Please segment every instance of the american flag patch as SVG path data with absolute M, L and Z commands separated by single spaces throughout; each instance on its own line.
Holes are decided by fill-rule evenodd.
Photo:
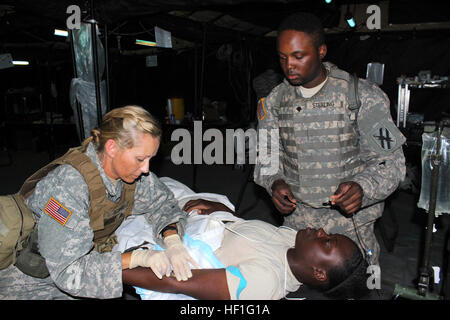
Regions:
M 263 120 L 266 115 L 266 112 L 264 106 L 264 98 L 262 98 L 258 101 L 257 112 L 259 120 Z
M 54 219 L 60 223 L 64 226 L 68 219 L 71 215 L 71 212 L 63 206 L 57 201 L 53 198 L 51 197 L 47 203 L 44 209 L 45 212 L 47 213 Z

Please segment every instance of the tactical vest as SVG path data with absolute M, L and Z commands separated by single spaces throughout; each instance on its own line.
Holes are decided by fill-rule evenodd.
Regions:
M 110 251 L 116 242 L 114 232 L 124 219 L 131 214 L 134 199 L 135 183 L 131 184 L 123 183 L 124 186 L 120 200 L 116 203 L 106 198 L 106 191 L 99 171 L 90 158 L 84 152 L 87 146 L 86 140 L 81 147 L 72 148 L 65 154 L 39 170 L 25 181 L 20 191 L 25 199 L 33 192 L 37 183 L 51 171 L 58 166 L 64 164 L 69 164 L 78 170 L 84 178 L 89 189 L 90 202 L 89 211 L 90 225 L 94 232 L 94 249 L 100 253 Z
M 356 120 L 360 103 L 357 97 L 357 78 L 331 65 L 325 64 L 328 74 L 328 80 L 319 92 L 310 98 L 306 99 L 297 94 L 295 87 L 286 86 L 279 105 L 278 116 L 281 142 L 285 151 L 281 159 L 284 174 L 295 198 L 307 205 L 315 208 L 328 206 L 329 197 L 334 193 L 341 182 L 347 181 L 357 174 L 362 172 L 364 164 L 359 158 L 359 135 Z

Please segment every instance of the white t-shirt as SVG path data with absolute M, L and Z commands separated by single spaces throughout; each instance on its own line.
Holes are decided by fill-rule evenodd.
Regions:
M 285 227 L 278 227 L 259 220 L 245 220 L 231 223 L 226 225 L 221 246 L 214 252 L 225 266 L 233 265 L 239 269 L 247 283 L 246 287 L 240 293 L 239 300 L 246 300 L 251 299 L 264 300 L 281 299 L 289 292 L 293 292 L 297 291 L 301 284 L 292 273 L 287 262 L 286 254 L 288 249 L 294 246 L 295 243 L 296 231 Z M 231 299 L 233 300 L 237 299 L 237 291 L 240 283 L 240 279 L 232 274 L 227 269 L 227 281 Z
M 309 98 L 313 96 L 323 87 L 326 82 L 328 78 L 327 76 L 326 78 L 322 83 L 315 87 L 311 88 L 306 88 L 302 86 L 299 87 L 301 93 L 303 98 Z

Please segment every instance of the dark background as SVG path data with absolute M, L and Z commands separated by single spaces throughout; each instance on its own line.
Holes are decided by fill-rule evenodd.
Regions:
M 322 0 L 270 0 L 262 1 L 240 0 L 151 0 L 86 1 L 2 0 L 0 4 L 0 54 L 10 53 L 14 60 L 27 60 L 31 65 L 0 69 L 0 181 L 0 194 L 16 193 L 27 177 L 70 147 L 80 144 L 74 124 L 69 121 L 73 114 L 69 99 L 70 82 L 74 76 L 70 46 L 66 38 L 54 36 L 54 28 L 65 29 L 68 6 L 74 4 L 81 6 L 84 19 L 93 13 L 99 25 L 103 45 L 108 48 L 110 100 L 109 108 L 130 104 L 140 104 L 165 123 L 165 107 L 167 98 L 177 96 L 184 97 L 186 111 L 201 118 L 201 96 L 213 101 L 224 101 L 227 105 L 226 113 L 230 126 L 246 128 L 255 118 L 256 96 L 251 80 L 269 68 L 279 69 L 273 32 L 284 17 L 293 12 L 304 11 L 315 13 L 327 28 L 326 37 L 328 52 L 326 59 L 345 70 L 365 79 L 367 62 L 385 63 L 384 83 L 380 86 L 390 97 L 392 116 L 396 119 L 397 86 L 396 79 L 401 76 L 413 77 L 423 70 L 430 70 L 432 75 L 450 76 L 450 6 L 448 0 L 410 1 L 405 0 L 373 1 L 335 0 L 329 5 Z M 407 160 L 407 177 L 400 190 L 387 200 L 387 208 L 376 229 L 382 250 L 381 254 L 383 299 L 391 299 L 395 284 L 415 287 L 421 258 L 426 214 L 416 208 L 420 186 L 420 127 L 403 130 L 409 140 L 403 147 Z M 259 219 L 278 225 L 282 223 L 282 218 L 276 211 L 267 192 L 250 181 L 252 169 L 245 167 L 242 171 L 230 165 L 174 165 L 167 157 L 167 148 L 162 144 L 151 170 L 160 176 L 173 177 L 197 191 L 224 194 L 236 205 L 236 211 L 246 219 Z M 360 20 L 356 29 L 351 29 L 339 23 L 345 5 L 352 9 L 359 4 L 380 4 L 388 2 L 387 24 L 378 31 L 368 31 Z M 450 107 L 450 88 L 411 90 L 410 111 L 423 113 L 428 120 L 437 117 Z M 174 45 L 173 49 L 140 47 L 134 44 L 135 39 L 154 41 L 154 25 L 170 31 L 174 39 L 189 41 L 187 46 Z M 448 215 L 442 215 L 447 219 L 436 223 L 439 230 L 434 236 L 432 265 L 441 265 L 445 246 L 448 266 Z M 48 126 L 45 121 L 48 112 L 63 115 L 61 123 Z M 146 55 L 158 55 L 158 67 L 145 67 Z M 450 286 L 448 268 L 446 272 L 447 299 Z M 297 297 L 311 297 L 301 291 Z M 223 53 L 230 48 L 228 57 Z M 218 23 L 229 18 L 228 23 Z
M 186 112 L 192 112 L 197 117 L 201 116 L 200 97 L 206 97 L 212 101 L 225 101 L 227 105 L 226 116 L 231 123 L 244 125 L 254 120 L 257 99 L 251 83 L 254 77 L 271 67 L 280 72 L 275 47 L 275 37 L 264 36 L 274 29 L 287 14 L 299 11 L 311 12 L 320 17 L 325 27 L 336 31 L 327 33 L 328 53 L 326 59 L 341 68 L 365 78 L 367 62 L 380 62 L 385 64 L 384 82 L 381 86 L 391 100 L 391 110 L 395 119 L 397 92 L 396 79 L 402 75 L 412 77 L 422 70 L 430 70 L 432 75 L 450 75 L 450 7 L 447 1 L 388 1 L 388 24 L 407 26 L 400 31 L 383 29 L 368 33 L 361 22 L 355 30 L 339 26 L 342 5 L 355 6 L 360 3 L 379 4 L 380 1 L 334 1 L 329 5 L 320 0 L 291 1 L 287 0 L 271 1 L 133 1 L 5 1 L 0 6 L 0 53 L 11 53 L 14 60 L 29 60 L 31 65 L 0 70 L 0 110 L 3 119 L 40 120 L 48 110 L 61 114 L 67 121 L 72 115 L 69 99 L 69 87 L 73 74 L 72 57 L 68 40 L 52 35 L 55 28 L 65 29 L 66 9 L 71 3 L 81 6 L 83 19 L 93 15 L 99 24 L 103 46 L 106 40 L 105 29 L 107 25 L 110 101 L 109 108 L 130 104 L 142 105 L 163 122 L 166 114 L 165 107 L 168 97 L 178 96 L 184 98 Z M 433 115 L 448 107 L 450 99 L 449 90 L 421 90 L 411 95 L 411 110 Z M 190 42 L 192 46 L 179 49 L 154 49 L 154 53 L 140 54 L 135 52 L 149 49 L 133 44 L 136 38 L 154 41 L 153 29 L 155 25 L 171 32 L 173 36 Z M 238 30 L 233 24 L 217 26 L 215 22 L 224 16 L 230 16 L 240 21 L 258 26 L 261 30 Z M 190 18 L 206 10 L 219 15 L 201 22 Z M 145 67 L 145 55 L 158 55 L 158 67 Z M 23 96 L 27 96 L 27 110 L 11 111 L 11 104 L 21 104 Z M 220 59 L 220 52 L 225 46 L 231 46 L 231 55 Z M 51 83 L 55 84 L 57 97 L 51 94 Z M 33 94 L 23 93 L 23 88 L 33 88 Z M 43 108 L 37 108 L 40 94 Z M 183 15 L 174 16 L 173 11 L 182 11 Z M 424 29 L 431 23 L 433 27 Z M 121 51 L 118 45 L 120 36 Z M 30 112 L 39 109 L 37 113 Z

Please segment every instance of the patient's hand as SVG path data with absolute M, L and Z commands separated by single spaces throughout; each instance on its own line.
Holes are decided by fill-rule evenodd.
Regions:
M 207 200 L 203 199 L 198 199 L 194 200 L 191 200 L 186 203 L 182 209 L 188 213 L 189 213 L 194 210 L 198 210 L 198 214 L 207 215 L 208 215 L 216 211 L 224 211 L 234 213 L 231 209 L 221 203 Z

